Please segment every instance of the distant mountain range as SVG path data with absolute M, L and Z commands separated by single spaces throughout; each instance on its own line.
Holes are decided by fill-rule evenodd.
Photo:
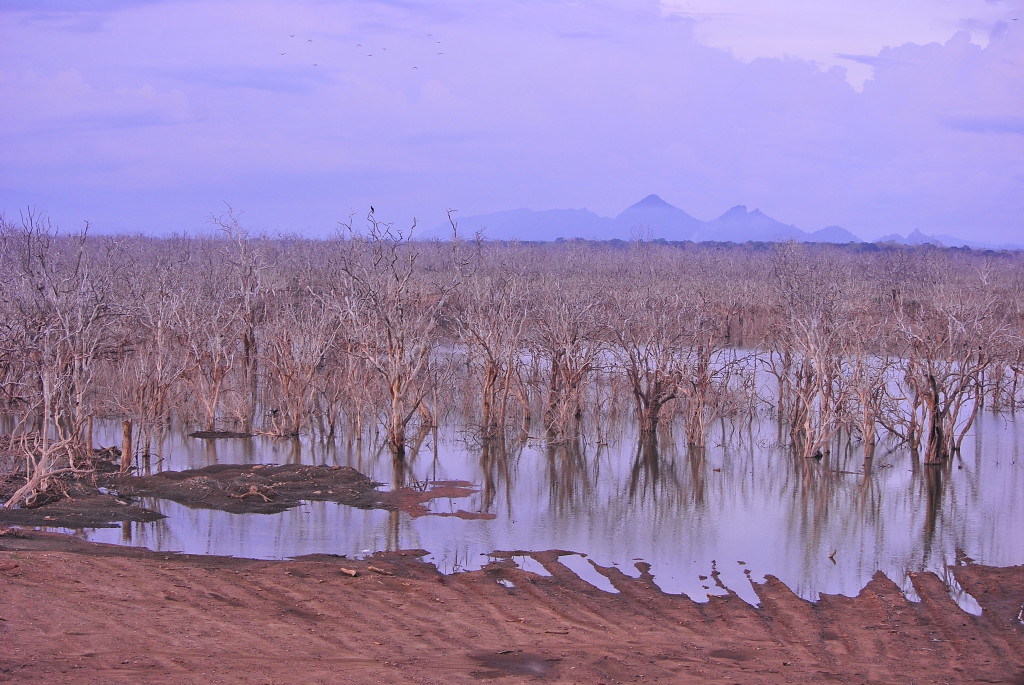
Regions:
M 545 241 L 578 238 L 597 240 L 663 239 L 668 241 L 769 242 L 792 240 L 803 242 L 845 243 L 864 241 L 844 228 L 832 225 L 809 233 L 791 224 L 785 224 L 755 209 L 750 211 L 744 205 L 737 205 L 712 221 L 701 221 L 653 194 L 627 208 L 614 218 L 602 217 L 586 209 L 563 209 L 539 211 L 519 209 L 474 216 L 456 216 L 460 232 L 464 237 L 480 232 L 485 238 L 495 240 Z M 904 237 L 894 233 L 873 242 L 912 245 L 928 243 L 945 246 L 965 246 L 984 249 L 998 247 L 942 235 L 928 236 L 916 230 Z M 430 234 L 440 237 L 447 233 L 439 227 Z

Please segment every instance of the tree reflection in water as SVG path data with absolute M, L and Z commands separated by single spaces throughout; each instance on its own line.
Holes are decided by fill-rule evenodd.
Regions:
M 905 449 L 880 440 L 871 459 L 859 447 L 834 449 L 821 459 L 797 457 L 775 441 L 775 420 L 721 422 L 704 449 L 681 447 L 669 432 L 660 432 L 657 441 L 640 441 L 631 416 L 619 424 L 605 424 L 603 445 L 586 442 L 592 426 L 566 439 L 492 440 L 469 439 L 455 429 L 444 429 L 399 460 L 365 440 L 360 450 L 340 439 L 333 449 L 301 439 L 302 461 L 355 466 L 391 489 L 422 486 L 437 479 L 473 482 L 480 492 L 451 502 L 453 509 L 494 514 L 494 520 L 428 516 L 413 518 L 401 512 L 345 512 L 348 508 L 313 502 L 279 516 L 246 517 L 151 503 L 172 518 L 152 524 L 130 524 L 128 531 L 82 531 L 90 539 L 171 550 L 275 557 L 318 552 L 358 555 L 366 549 L 426 549 L 442 570 L 480 566 L 491 551 L 564 549 L 586 554 L 597 563 L 631 568 L 638 558 L 650 564 L 657 583 L 665 590 L 702 597 L 713 560 L 724 585 L 755 602 L 745 571 L 756 581 L 770 572 L 801 596 L 815 599 L 820 592 L 856 594 L 878 569 L 901 585 L 905 571 L 939 570 L 966 557 L 996 565 L 1024 563 L 1024 462 L 1020 427 L 1012 419 L 986 414 L 980 416 L 973 440 L 965 441 L 963 457 L 944 467 L 924 466 Z M 282 461 L 293 458 L 293 442 L 259 437 L 216 442 L 218 462 Z M 166 465 L 176 470 L 205 465 L 208 442 L 171 436 L 160 448 L 168 457 Z M 97 444 L 104 444 L 103 426 L 97 421 Z

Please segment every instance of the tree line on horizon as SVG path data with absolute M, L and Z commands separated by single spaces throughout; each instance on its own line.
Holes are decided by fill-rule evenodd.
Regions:
M 343 223 L 333 240 L 251 236 L 231 211 L 216 219 L 220 233 L 203 237 L 92 236 L 85 230 L 62 235 L 37 213 L 0 221 L 0 400 L 7 418 L 6 468 L 26 481 L 7 506 L 32 500 L 64 475 L 91 469 L 94 420 L 123 421 L 122 468 L 127 469 L 173 421 L 202 431 L 379 438 L 399 459 L 427 433 L 448 420 L 468 425 L 485 446 L 540 431 L 548 442 L 570 441 L 621 416 L 633 417 L 642 443 L 653 444 L 672 428 L 692 451 L 704 448 L 712 422 L 772 415 L 795 458 L 818 457 L 851 440 L 869 460 L 880 440 L 899 442 L 923 464 L 942 464 L 958 451 L 980 410 L 1015 411 L 1024 401 L 1020 380 L 1024 354 L 1024 262 L 1020 254 L 918 246 L 874 250 L 833 245 L 788 243 L 764 246 L 566 241 L 546 244 L 494 243 L 480 239 L 416 242 L 410 232 L 367 218 Z

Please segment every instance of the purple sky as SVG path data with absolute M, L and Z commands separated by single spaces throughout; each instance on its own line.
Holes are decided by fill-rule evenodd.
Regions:
M 741 203 L 809 231 L 837 223 L 865 238 L 915 229 L 995 242 L 1024 241 L 1024 0 L 628 0 L 573 1 L 492 0 L 0 0 L 0 210 L 11 219 L 27 206 L 46 212 L 61 229 L 78 229 L 88 219 L 96 231 L 191 232 L 209 229 L 209 216 L 232 204 L 250 229 L 329 235 L 339 221 L 375 206 L 378 217 L 405 227 L 415 216 L 424 227 L 440 224 L 448 207 L 467 215 L 517 208 L 585 208 L 610 217 L 651 192 L 705 220 Z

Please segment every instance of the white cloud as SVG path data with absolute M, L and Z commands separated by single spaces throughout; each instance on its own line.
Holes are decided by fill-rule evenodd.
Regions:
M 871 58 L 885 48 L 911 43 L 945 42 L 959 31 L 967 31 L 976 44 L 986 46 L 992 34 L 1016 16 L 1024 18 L 1020 0 L 790 0 L 786 2 L 766 2 L 762 0 L 661 0 L 666 15 L 688 18 L 695 22 L 694 35 L 705 45 L 728 50 L 740 60 L 790 57 L 809 60 L 824 68 L 840 66 L 848 70 L 848 79 L 858 90 L 873 73 Z

